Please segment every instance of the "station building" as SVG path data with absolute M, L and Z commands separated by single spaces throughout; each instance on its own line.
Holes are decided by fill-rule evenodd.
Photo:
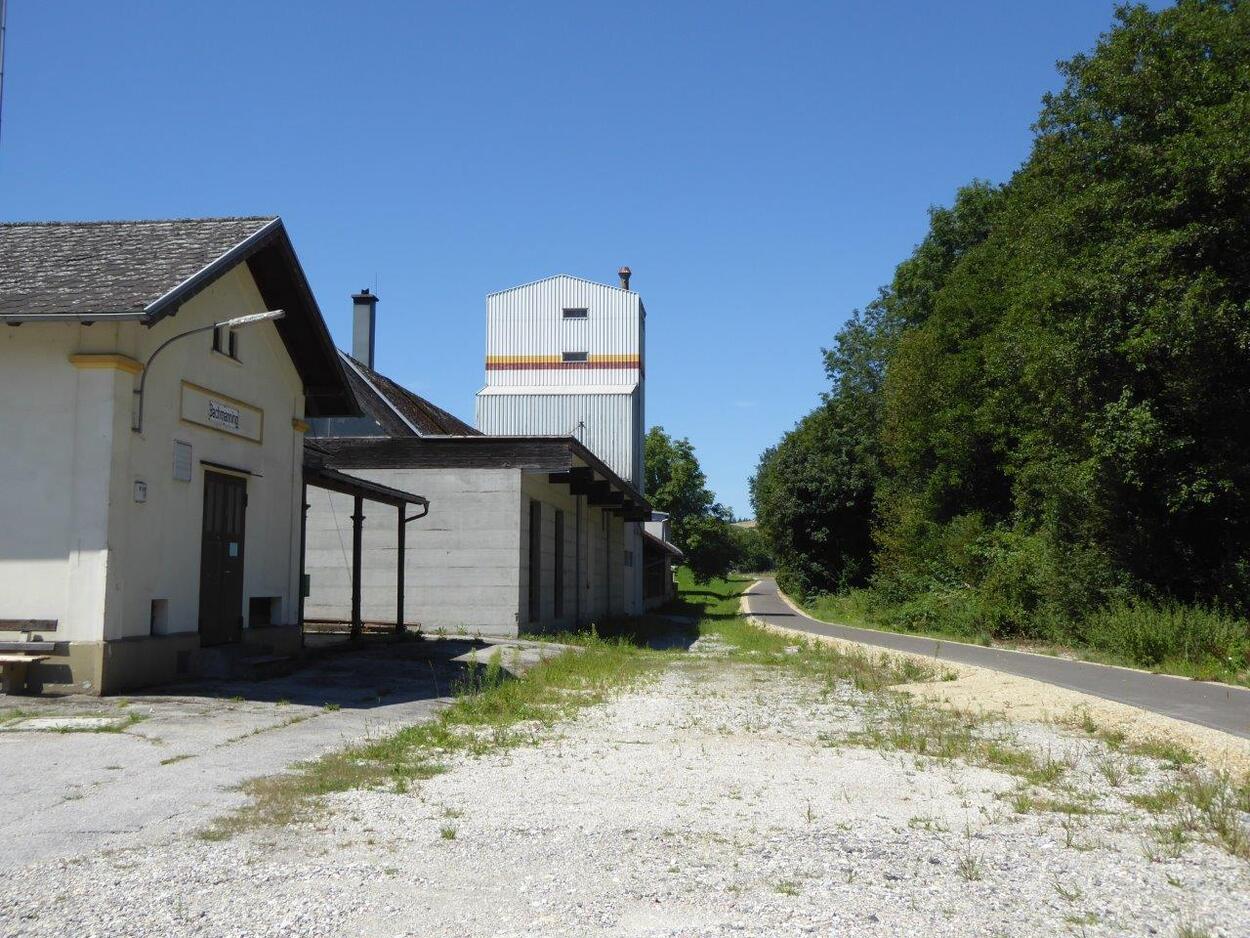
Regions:
M 129 222 L 0 224 L 0 598 L 0 653 L 30 657 L 29 684 L 33 689 L 105 693 L 194 673 L 207 649 L 246 643 L 281 654 L 300 646 L 304 438 L 309 419 L 360 414 L 347 377 L 281 220 L 271 217 Z M 414 497 L 360 482 L 357 491 L 401 506 Z M 349 477 L 319 469 L 339 489 L 355 485 Z M 236 328 L 216 325 L 250 316 Z

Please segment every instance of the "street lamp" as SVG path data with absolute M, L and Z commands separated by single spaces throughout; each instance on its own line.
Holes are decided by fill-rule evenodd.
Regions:
M 189 336 L 222 328 L 235 329 L 255 323 L 280 319 L 284 317 L 285 312 L 280 309 L 235 317 L 181 333 L 170 338 L 155 349 L 144 364 L 138 387 L 132 392 L 136 397 L 132 427 L 133 432 L 142 432 L 144 394 L 146 379 L 152 363 L 156 356 L 171 343 Z

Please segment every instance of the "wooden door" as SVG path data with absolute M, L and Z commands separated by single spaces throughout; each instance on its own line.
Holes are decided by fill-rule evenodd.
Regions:
M 245 521 L 247 497 L 245 478 L 205 471 L 200 588 L 199 627 L 202 646 L 241 641 L 242 623 Z

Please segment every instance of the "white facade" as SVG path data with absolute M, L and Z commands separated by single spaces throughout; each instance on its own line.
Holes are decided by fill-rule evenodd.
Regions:
M 476 398 L 477 427 L 484 433 L 574 436 L 617 474 L 644 495 L 643 442 L 645 431 L 645 308 L 636 292 L 562 274 L 487 296 L 486 384 Z M 626 610 L 632 614 L 642 613 L 641 528 L 632 522 L 624 530 Z
M 620 476 L 643 493 L 641 442 L 645 425 L 645 310 L 638 293 L 563 275 L 488 295 L 487 299 L 486 382 L 477 399 L 477 425 L 482 432 L 492 434 L 544 434 L 577 437 Z
M 503 434 L 519 433 L 575 437 L 621 477 L 629 481 L 643 494 L 640 482 L 644 478 L 642 439 L 635 431 L 642 421 L 642 384 L 629 386 L 587 385 L 558 386 L 510 385 L 488 385 L 479 392 L 477 399 L 478 426 L 483 432 Z
M 211 332 L 179 341 L 160 353 L 148 375 L 143 433 L 131 431 L 134 388 L 141 365 L 158 345 L 176 334 L 232 316 L 266 310 L 246 264 L 228 271 L 169 317 L 148 328 L 136 322 L 81 324 L 32 322 L 0 329 L 0 520 L 0 620 L 51 620 L 56 628 L 37 637 L 68 645 L 66 660 L 55 655 L 46 664 L 47 686 L 99 692 L 112 659 L 129 684 L 175 676 L 174 654 L 198 647 L 199 584 L 205 462 L 231 468 L 216 470 L 247 479 L 243 604 L 244 629 L 251 598 L 265 598 L 267 626 L 298 624 L 303 383 L 271 321 L 240 330 L 238 361 L 213 350 Z M 213 428 L 194 411 L 208 398 L 234 403 L 261 428 L 246 435 Z M 190 445 L 190 479 L 175 479 L 175 441 Z M 30 631 L 0 631 L 0 640 L 18 640 Z

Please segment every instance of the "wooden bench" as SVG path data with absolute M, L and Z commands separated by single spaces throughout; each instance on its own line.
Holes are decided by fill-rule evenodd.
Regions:
M 27 672 L 30 664 L 39 662 L 47 659 L 49 655 L 6 652 L 0 652 L 0 694 L 6 695 L 24 692 L 26 688 Z

